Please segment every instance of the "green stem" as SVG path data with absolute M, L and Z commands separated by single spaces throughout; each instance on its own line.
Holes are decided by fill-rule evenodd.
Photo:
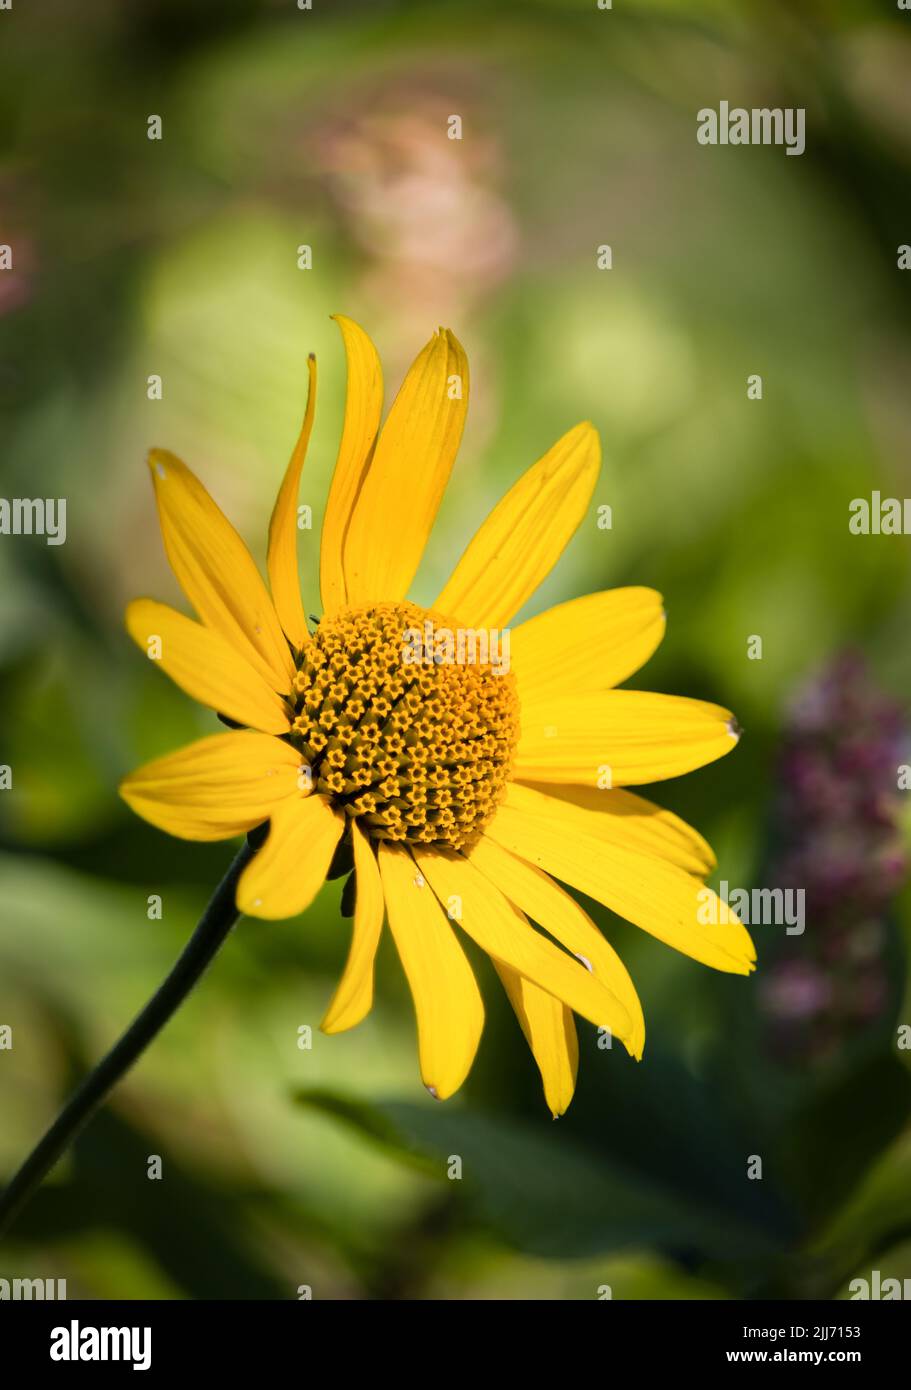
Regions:
M 235 904 L 236 881 L 256 850 L 246 841 L 215 891 L 197 927 L 168 976 L 116 1044 L 83 1081 L 0 1196 L 0 1236 L 4 1235 L 30 1197 L 92 1116 L 188 996 L 223 943 L 240 915 Z

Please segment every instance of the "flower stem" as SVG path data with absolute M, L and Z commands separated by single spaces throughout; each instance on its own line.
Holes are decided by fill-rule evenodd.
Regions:
M 0 1236 L 5 1234 L 21 1209 L 94 1113 L 186 999 L 229 934 L 240 915 L 235 904 L 235 888 L 241 872 L 254 855 L 256 849 L 246 840 L 214 893 L 193 934 L 167 977 L 119 1040 L 85 1078 L 0 1196 Z

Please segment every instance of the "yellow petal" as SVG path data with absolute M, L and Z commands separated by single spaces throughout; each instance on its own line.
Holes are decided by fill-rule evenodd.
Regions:
M 551 995 L 503 963 L 494 959 L 494 965 L 513 1007 L 541 1074 L 546 1099 L 554 1118 L 564 1113 L 573 1097 L 578 1066 L 578 1041 L 572 1011 Z
M 292 657 L 270 598 L 254 562 L 243 541 L 192 472 L 175 456 L 163 450 L 153 450 L 149 457 L 166 553 L 175 575 L 203 623 L 221 633 L 261 673 L 274 691 L 286 692 L 295 671 Z
M 445 1099 L 459 1088 L 470 1070 L 482 1032 L 484 1017 L 483 1004 L 471 967 L 442 908 L 406 850 L 381 841 L 379 860 L 389 924 L 411 990 L 417 1019 L 421 1073 L 424 1083 L 439 1099 Z
M 267 839 L 243 872 L 238 883 L 236 898 L 238 909 L 245 914 L 274 920 L 296 916 L 308 907 L 325 880 L 335 849 L 344 829 L 345 817 L 320 796 L 312 795 L 281 803 L 273 813 Z
M 612 690 L 521 702 L 521 734 L 512 775 L 520 781 L 576 783 L 597 788 L 655 782 L 690 772 L 731 752 L 740 735 L 731 713 L 717 705 L 683 697 L 628 690 Z
M 137 815 L 170 834 L 192 840 L 219 840 L 246 832 L 266 820 L 283 801 L 300 798 L 299 775 L 301 756 L 285 742 L 264 733 L 248 731 L 218 733 L 142 766 L 125 778 L 118 790 Z
M 297 513 L 300 479 L 312 429 L 316 395 L 316 358 L 311 354 L 308 359 L 308 395 L 303 424 L 279 491 L 270 521 L 267 564 L 273 603 L 284 633 L 299 650 L 307 641 L 308 629 L 301 597 L 297 553 L 298 517 Z
M 354 321 L 337 314 L 335 320 L 341 329 L 347 361 L 347 388 L 343 431 L 323 521 L 320 556 L 320 586 L 324 612 L 329 616 L 348 602 L 343 562 L 345 541 L 355 503 L 372 456 L 382 412 L 383 394 L 382 368 L 376 349 L 366 333 Z
M 352 941 L 344 973 L 321 1024 L 321 1029 L 330 1035 L 356 1026 L 372 1008 L 374 981 L 374 961 L 380 937 L 384 911 L 383 887 L 376 858 L 370 842 L 356 821 L 351 821 L 356 879 L 356 893 Z
M 519 479 L 486 519 L 463 554 L 453 574 L 434 605 L 436 611 L 456 617 L 467 626 L 480 628 L 505 627 L 550 571 L 584 517 L 600 468 L 600 441 L 592 425 L 586 422 L 574 427 Z
M 411 366 L 381 432 L 354 507 L 344 547 L 344 565 L 348 604 L 357 605 L 377 601 L 395 602 L 405 597 L 422 555 L 460 443 L 468 402 L 468 362 L 462 347 L 450 331 L 441 329 L 428 343 Z
M 129 604 L 126 613 L 126 627 L 137 645 L 186 692 L 201 703 L 237 722 L 265 733 L 279 734 L 289 732 L 289 714 L 283 702 L 262 677 L 217 631 L 205 627 L 166 605 L 147 599 L 138 599 Z
M 723 913 L 716 895 L 699 880 L 658 859 L 617 846 L 582 830 L 574 813 L 563 817 L 552 800 L 526 788 L 510 784 L 506 796 L 484 834 L 515 854 L 598 901 L 677 950 L 715 969 L 747 975 L 753 968 L 756 953 L 748 933 L 730 909 Z
M 470 861 L 453 853 L 414 849 L 415 859 L 439 900 L 448 907 L 464 931 L 491 956 L 502 961 L 582 1015 L 628 1043 L 634 1032 L 634 1022 L 616 996 L 579 961 L 573 958 L 531 927 L 529 921 Z
M 691 874 L 704 878 L 716 867 L 717 861 L 711 847 L 698 832 L 673 813 L 627 790 L 601 790 L 595 787 L 561 783 L 528 783 L 531 789 L 553 798 L 560 804 L 553 811 L 566 819 L 575 809 L 581 827 L 588 832 L 615 844 L 664 859 Z
M 649 588 L 629 587 L 597 593 L 558 605 L 511 630 L 511 664 L 518 682 L 520 699 L 536 700 L 564 694 L 568 690 L 602 691 L 621 683 L 647 662 L 664 636 L 665 620 L 662 596 Z
M 482 835 L 469 854 L 470 861 L 516 906 L 590 968 L 595 977 L 619 1000 L 633 1024 L 627 1047 L 633 1056 L 640 1058 L 644 1047 L 645 1027 L 641 1004 L 631 978 L 619 957 L 592 920 L 575 900 L 544 872 L 514 855 L 486 835 Z

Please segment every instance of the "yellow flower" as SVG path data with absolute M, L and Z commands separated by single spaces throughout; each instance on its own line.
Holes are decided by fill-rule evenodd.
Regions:
M 623 788 L 684 773 L 728 753 L 738 734 L 729 711 L 700 701 L 615 688 L 647 661 L 664 634 L 661 595 L 640 586 L 599 593 L 559 605 L 513 629 L 504 661 L 506 626 L 551 569 L 586 513 L 601 463 L 598 435 L 587 422 L 567 432 L 506 494 L 477 532 L 430 611 L 406 599 L 460 444 L 468 398 L 468 360 L 452 332 L 437 332 L 413 363 L 381 429 L 382 377 L 376 349 L 356 323 L 339 316 L 347 358 L 348 386 L 343 432 L 323 524 L 319 566 L 324 615 L 311 633 L 300 596 L 296 552 L 297 494 L 314 411 L 315 362 L 304 423 L 273 511 L 267 548 L 271 597 L 244 543 L 195 477 L 174 455 L 155 449 L 150 464 L 168 558 L 200 622 L 146 598 L 128 606 L 127 629 L 186 692 L 239 726 L 152 762 L 127 777 L 120 790 L 134 811 L 169 833 L 199 841 L 233 837 L 269 821 L 268 836 L 238 881 L 237 906 L 244 914 L 281 919 L 303 911 L 345 853 L 355 874 L 353 933 L 346 969 L 321 1026 L 331 1034 L 357 1025 L 372 1007 L 375 954 L 385 915 L 415 1000 L 422 1081 L 440 1099 L 455 1093 L 471 1067 L 483 1026 L 483 999 L 459 939 L 463 931 L 490 956 L 540 1069 L 548 1106 L 558 1116 L 573 1097 L 578 1055 L 573 1011 L 610 1032 L 638 1059 L 645 1043 L 642 1009 L 628 972 L 592 920 L 556 880 L 568 884 L 696 960 L 723 971 L 748 974 L 756 957 L 748 934 L 732 913 L 711 910 L 703 879 L 716 863 L 707 842 L 678 818 Z

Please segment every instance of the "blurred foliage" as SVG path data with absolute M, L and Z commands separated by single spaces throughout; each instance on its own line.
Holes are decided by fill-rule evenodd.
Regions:
M 361 320 L 380 346 L 390 388 L 431 330 L 446 320 L 465 342 L 472 365 L 472 406 L 464 445 L 415 594 L 428 600 L 497 496 L 570 424 L 590 416 L 606 449 L 597 501 L 613 507 L 613 530 L 582 529 L 527 611 L 609 584 L 649 583 L 667 595 L 669 635 L 637 685 L 706 697 L 735 708 L 748 733 L 734 757 L 655 794 L 706 832 L 730 884 L 760 884 L 774 838 L 778 742 L 788 699 L 804 677 L 845 646 L 860 647 L 883 690 L 907 691 L 911 592 L 905 539 L 848 535 L 851 497 L 908 494 L 908 281 L 895 264 L 911 223 L 907 19 L 867 4 L 645 3 L 600 12 L 589 0 L 340 3 L 306 12 L 272 0 L 178 1 L 44 0 L 0 15 L 0 241 L 16 246 L 13 272 L 0 272 L 1 493 L 68 497 L 67 545 L 0 541 L 0 761 L 14 767 L 14 787 L 0 796 L 0 1023 L 13 1027 L 14 1048 L 0 1053 L 0 1172 L 13 1169 L 73 1081 L 109 1043 L 166 972 L 230 855 L 230 847 L 179 844 L 129 816 L 114 789 L 126 769 L 213 728 L 213 721 L 143 663 L 121 629 L 123 602 L 141 592 L 174 601 L 142 458 L 152 443 L 185 455 L 262 559 L 268 515 L 302 409 L 308 350 L 320 358 L 319 407 L 302 497 L 315 513 L 300 559 L 305 595 L 316 595 L 319 523 L 344 407 L 344 366 L 331 312 Z M 70 1297 L 292 1297 L 307 1283 L 316 1297 L 581 1298 L 703 1298 L 845 1296 L 853 1274 L 911 1275 L 909 1079 L 895 1024 L 907 1015 L 907 894 L 887 924 L 891 992 L 880 1013 L 834 1058 L 785 1067 L 764 1046 L 758 987 L 763 957 L 792 949 L 759 927 L 759 977 L 715 977 L 587 903 L 629 965 L 643 998 L 650 1038 L 640 1066 L 580 1027 L 580 1089 L 568 1115 L 553 1125 L 519 1029 L 481 962 L 489 1024 L 464 1093 L 441 1107 L 420 1090 L 409 998 L 388 941 L 380 953 L 377 1008 L 355 1033 L 325 1039 L 316 1027 L 348 947 L 332 884 L 303 922 L 242 922 L 202 985 L 29 1209 L 0 1257 L 0 1273 L 68 1278 Z M 807 107 L 808 150 L 699 148 L 694 112 L 719 100 Z M 452 111 L 466 124 L 458 151 L 444 137 Z M 764 378 L 762 402 L 745 397 L 750 372 Z M 610 274 L 594 265 L 600 243 L 614 248 Z M 162 115 L 164 139 L 146 140 L 149 114 Z M 763 635 L 763 660 L 746 659 L 749 635 Z M 296 269 L 301 243 L 313 246 L 313 271 Z M 148 375 L 163 377 L 163 399 L 146 398 Z M 164 1161 L 160 1184 L 145 1177 L 152 1154 Z M 146 917 L 151 893 L 163 897 L 162 920 Z M 746 1178 L 751 1155 L 763 1157 L 762 1181 Z M 462 1181 L 447 1178 L 450 1155 L 463 1158 Z

